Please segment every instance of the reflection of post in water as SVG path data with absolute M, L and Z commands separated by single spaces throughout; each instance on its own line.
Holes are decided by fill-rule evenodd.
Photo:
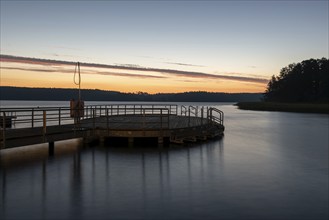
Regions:
M 82 187 L 82 182 L 81 174 L 82 176 L 81 167 L 81 155 L 80 151 L 77 151 L 77 153 L 73 155 L 72 175 L 71 176 L 71 195 L 69 196 L 71 200 L 71 206 L 70 211 L 71 211 L 70 215 L 71 215 L 69 219 L 79 219 L 83 216 L 82 212 L 83 208 L 82 207 L 83 201 L 81 185 Z
M 109 172 L 110 174 L 109 161 L 109 151 L 110 150 L 106 149 L 105 160 L 106 166 L 105 164 L 106 178 L 106 182 L 108 186 L 109 179 L 109 175 L 110 177 Z M 106 188 L 107 189 L 109 187 L 106 187 Z
M 110 171 L 109 156 L 109 152 L 108 148 L 106 148 L 105 159 L 105 173 L 106 171 L 105 178 L 105 182 L 106 186 L 105 188 L 106 192 L 105 194 L 106 198 L 106 202 L 109 202 L 110 198 L 109 199 L 110 189 L 110 182 L 111 184 L 110 177 Z
M 160 176 L 161 188 L 161 197 L 162 195 L 162 194 L 167 197 L 170 197 L 171 196 L 170 177 L 170 171 L 169 156 L 169 152 L 167 151 L 163 152 L 162 151 L 159 155 L 160 159 L 160 172 L 161 178 Z M 168 198 L 167 199 L 164 200 L 168 200 Z
M 142 183 L 143 187 L 143 192 L 145 192 L 146 178 L 145 163 L 145 156 L 143 152 L 142 154 L 142 159 L 141 157 L 142 165 L 142 177 L 143 185 Z
M 189 181 L 187 182 L 191 183 L 192 182 L 191 169 L 191 164 L 190 153 L 190 149 L 191 148 L 187 147 L 187 161 L 188 175 L 188 179 Z
M 170 188 L 171 190 L 170 183 L 170 170 L 169 157 L 169 153 L 170 152 L 166 151 L 166 162 L 167 168 L 166 166 L 167 170 L 166 168 L 167 172 L 167 194 L 170 195 Z
M 204 181 L 204 165 L 203 150 L 203 146 L 201 146 L 200 149 L 200 169 L 201 173 L 200 177 L 201 175 L 201 180 Z
M 162 161 L 162 155 L 161 151 L 158 153 L 159 157 L 159 173 L 160 189 L 160 193 L 161 203 L 163 200 L 164 189 L 163 180 L 163 176 Z
M 46 209 L 48 208 L 46 207 L 47 201 L 47 170 L 47 165 L 45 160 L 43 160 L 42 165 L 42 190 L 41 194 L 42 198 L 42 219 L 46 219 L 46 218 L 45 214 L 47 213 Z
M 7 175 L 6 168 L 4 167 L 0 167 L 1 179 L 2 179 L 1 184 L 1 196 L 0 211 L 0 215 L 1 219 L 6 219 L 6 209 L 5 207 L 7 202 L 6 201 L 6 179 Z
M 224 155 L 223 157 L 224 152 L 223 139 L 219 141 L 219 148 L 218 146 L 219 152 L 219 160 L 221 165 L 225 162 L 223 161 L 224 159 Z
M 146 201 L 147 201 L 146 184 L 146 179 L 145 162 L 145 157 L 144 152 L 140 155 L 142 156 L 141 160 L 142 164 L 142 191 L 143 197 L 142 195 L 143 203 L 143 209 L 145 210 L 147 206 Z

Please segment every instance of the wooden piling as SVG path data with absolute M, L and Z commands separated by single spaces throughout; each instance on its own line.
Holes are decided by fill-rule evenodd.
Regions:
M 55 152 L 54 148 L 55 144 L 54 146 L 54 141 L 52 141 L 48 143 L 48 155 L 49 157 L 53 157 L 54 155 L 54 150 Z
M 129 147 L 133 147 L 134 143 L 134 138 L 132 137 L 128 137 L 128 145 Z

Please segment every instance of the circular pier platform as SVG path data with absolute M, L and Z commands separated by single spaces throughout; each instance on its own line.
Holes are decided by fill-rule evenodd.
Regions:
M 206 140 L 210 138 L 219 137 L 223 135 L 224 127 L 222 124 L 216 123 L 208 118 L 194 117 L 174 115 L 166 115 L 151 114 L 147 115 L 122 115 L 106 116 L 87 119 L 81 121 L 81 127 L 86 128 L 92 133 L 88 136 L 95 137 L 102 139 L 104 138 L 119 137 L 130 138 L 130 141 L 133 141 L 132 138 L 158 138 L 158 143 L 162 143 L 164 139 L 167 139 L 174 143 L 181 143 L 202 140 Z
M 223 126 L 224 115 L 222 111 L 212 107 L 165 105 L 145 104 L 147 105 L 128 104 L 120 104 L 116 105 L 92 106 L 86 106 L 81 109 L 75 109 L 64 107 L 22 108 L 16 108 L 0 109 L 0 117 L 2 124 L 0 131 L 0 149 L 16 147 L 27 145 L 43 143 L 49 143 L 52 147 L 54 142 L 76 138 L 84 138 L 85 140 L 98 139 L 102 142 L 107 138 L 127 138 L 129 143 L 133 143 L 134 138 L 157 138 L 160 145 L 166 139 L 174 143 L 184 143 L 188 141 L 205 140 L 210 138 L 222 136 L 224 131 L 224 124 Z

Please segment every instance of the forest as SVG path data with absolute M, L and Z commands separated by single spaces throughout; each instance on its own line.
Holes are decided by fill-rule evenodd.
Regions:
M 329 61 L 325 58 L 320 59 L 313 59 L 305 60 L 299 63 L 294 63 L 282 68 L 278 76 L 273 75 L 267 86 L 267 89 L 264 95 L 264 101 L 273 102 L 282 102 L 305 103 L 324 103 L 329 101 Z
M 83 89 L 81 91 L 82 100 L 89 101 L 146 101 L 169 102 L 231 102 L 254 101 L 260 101 L 262 97 L 262 93 L 216 93 L 200 91 L 195 92 L 175 93 L 166 93 L 150 94 L 142 92 L 132 93 L 125 93 L 114 91 Z M 14 87 L 0 86 L 0 100 L 38 100 L 61 101 L 67 101 L 71 99 L 78 99 L 78 90 L 76 89 L 43 88 L 36 88 Z

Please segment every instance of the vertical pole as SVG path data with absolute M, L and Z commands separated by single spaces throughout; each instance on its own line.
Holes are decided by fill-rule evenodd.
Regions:
M 163 136 L 159 136 L 158 139 L 158 144 L 161 148 L 163 145 Z
M 207 114 L 206 117 L 207 115 L 207 120 L 208 122 L 207 123 L 209 124 L 209 107 L 207 105 L 207 112 L 206 110 Z
M 212 123 L 213 118 L 212 115 L 212 109 L 210 107 L 209 111 L 210 109 L 210 122 Z
M 220 116 L 221 120 L 221 125 L 225 124 L 224 123 L 224 112 L 221 112 Z
M 48 156 L 50 157 L 54 156 L 54 141 L 52 141 L 48 143 Z
M 92 114 L 93 112 L 93 130 L 95 133 L 95 114 L 96 110 L 94 108 Z
M 128 147 L 133 147 L 134 143 L 134 137 L 128 137 Z
M 59 125 L 61 125 L 61 108 L 59 108 L 59 116 L 58 114 L 59 118 L 58 116 L 59 120 Z
M 46 125 L 47 127 L 46 122 L 46 112 L 47 111 L 43 110 L 43 138 L 45 143 L 45 136 L 47 131 L 46 130 Z
M 5 147 L 6 138 L 5 134 L 6 126 L 6 114 L 7 113 L 3 112 L 3 117 L 2 121 L 3 119 L 2 123 L 3 121 L 2 127 L 3 143 L 1 147 L 2 148 L 4 149 Z
M 143 131 L 145 128 L 145 109 L 143 109 Z
M 106 121 L 107 125 L 107 131 L 109 135 L 109 120 L 108 109 L 106 109 L 106 119 L 107 123 Z
M 188 113 L 188 127 L 190 127 L 190 108 L 189 106 Z
M 79 87 L 78 102 L 79 104 L 81 100 L 81 82 L 80 67 L 80 62 L 77 63 L 78 67 L 78 71 L 79 81 L 78 80 Z
M 32 110 L 31 115 L 32 113 L 31 118 L 32 118 L 31 125 L 33 129 L 34 127 L 34 108 L 32 108 Z
M 169 120 L 170 122 L 170 116 L 168 112 L 167 119 L 167 127 L 169 130 L 170 124 Z
M 204 109 L 204 106 L 202 106 L 201 111 L 201 125 L 203 125 Z
M 102 136 L 99 138 L 99 143 L 101 147 L 104 147 L 105 142 L 105 138 L 106 137 Z
M 160 109 L 160 127 L 162 131 L 162 126 L 163 128 L 162 123 L 162 109 Z

